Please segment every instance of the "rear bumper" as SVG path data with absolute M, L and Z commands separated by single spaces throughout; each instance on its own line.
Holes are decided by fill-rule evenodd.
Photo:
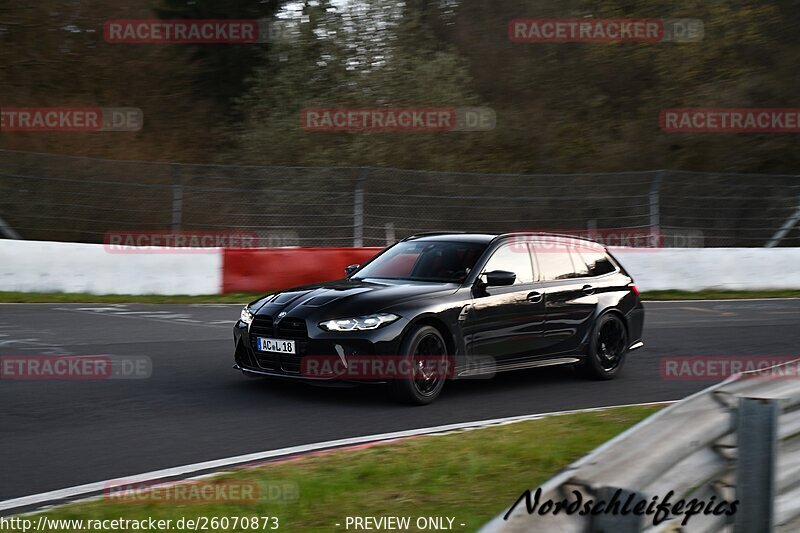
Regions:
M 641 301 L 638 301 L 635 307 L 627 314 L 626 319 L 628 330 L 628 335 L 631 340 L 628 350 L 631 351 L 638 349 L 644 346 L 643 335 L 645 312 L 644 307 Z

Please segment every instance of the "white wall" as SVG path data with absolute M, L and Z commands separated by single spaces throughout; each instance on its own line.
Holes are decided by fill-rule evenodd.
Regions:
M 740 290 L 786 289 L 800 289 L 800 248 L 674 248 L 670 249 L 624 248 L 609 248 L 634 278 L 638 287 L 641 291 L 676 289 L 692 291 L 704 289 Z
M 0 291 L 37 292 L 64 292 L 102 294 L 183 294 L 196 295 L 221 293 L 222 255 L 220 248 L 205 248 L 199 253 L 188 253 L 197 249 L 180 249 L 180 253 L 111 253 L 103 245 L 15 240 L 0 240 Z

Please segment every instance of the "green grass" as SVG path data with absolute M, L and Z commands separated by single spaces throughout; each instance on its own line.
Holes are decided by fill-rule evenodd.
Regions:
M 344 531 L 345 516 L 411 516 L 412 522 L 421 516 L 455 516 L 455 531 L 474 531 L 515 501 L 525 489 L 536 487 L 591 450 L 656 411 L 658 406 L 618 408 L 594 412 L 554 416 L 539 420 L 446 435 L 417 438 L 361 449 L 337 451 L 239 471 L 214 478 L 228 482 L 258 482 L 262 496 L 258 502 L 249 504 L 177 505 L 170 504 L 114 503 L 102 499 L 48 510 L 46 516 L 58 519 L 168 518 L 191 517 L 278 516 L 283 531 Z M 298 489 L 297 496 L 289 501 L 264 501 L 266 483 L 285 483 Z
M 256 299 L 266 293 L 237 293 L 222 295 L 95 295 L 80 293 L 44 293 L 0 292 L 0 303 L 148 303 L 157 304 L 228 303 L 244 304 Z M 725 299 L 764 298 L 800 298 L 800 290 L 748 291 L 721 291 L 707 290 L 695 292 L 671 290 L 642 292 L 642 298 L 646 300 Z

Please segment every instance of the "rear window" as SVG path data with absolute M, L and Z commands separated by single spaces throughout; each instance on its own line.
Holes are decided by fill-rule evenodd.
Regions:
M 535 247 L 536 256 L 543 280 L 559 280 L 575 278 L 596 277 L 615 272 L 617 268 L 605 252 L 600 249 L 583 246 L 548 243 L 544 245 Z
M 572 260 L 574 267 L 574 277 L 579 278 L 590 277 L 589 268 L 586 263 L 582 257 L 575 248 L 570 248 L 570 256 Z
M 607 255 L 601 251 L 588 248 L 579 248 L 578 251 L 579 256 L 588 268 L 588 276 L 600 276 L 615 272 L 616 270 L 615 266 Z

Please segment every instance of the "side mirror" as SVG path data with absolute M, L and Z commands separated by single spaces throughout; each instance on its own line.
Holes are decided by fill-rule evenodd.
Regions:
M 345 277 L 349 278 L 350 276 L 360 268 L 360 264 L 350 264 L 352 265 L 348 265 L 345 269 Z
M 486 286 L 505 286 L 514 285 L 516 278 L 516 274 L 510 271 L 496 270 L 484 274 L 486 278 Z

